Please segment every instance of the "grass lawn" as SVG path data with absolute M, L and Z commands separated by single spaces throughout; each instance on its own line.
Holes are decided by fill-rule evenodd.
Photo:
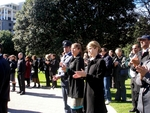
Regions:
M 126 88 L 127 102 L 118 102 L 113 99 L 115 99 L 114 96 L 115 98 L 116 89 L 111 89 L 112 97 L 112 101 L 110 105 L 118 112 L 116 113 L 128 113 L 129 110 L 132 109 L 131 93 L 130 83 L 130 79 L 126 80 L 126 81 L 125 85 L 126 83 Z
M 112 102 L 110 104 L 117 112 L 118 113 L 128 113 L 129 110 L 132 109 L 131 95 L 130 80 L 129 78 L 127 81 L 126 79 L 126 84 L 127 98 L 127 102 L 118 102 L 113 99 L 115 99 L 114 96 L 115 98 L 116 89 L 111 89 L 112 97 Z M 43 85 L 45 85 L 45 73 L 44 75 L 41 71 L 39 74 L 40 83 Z M 58 87 L 60 87 L 60 80 L 58 80 L 57 83 Z
M 40 71 L 38 74 L 39 79 L 41 84 L 44 86 L 46 85 L 45 74 L 44 73 Z M 60 78 L 57 82 L 58 87 L 60 87 Z

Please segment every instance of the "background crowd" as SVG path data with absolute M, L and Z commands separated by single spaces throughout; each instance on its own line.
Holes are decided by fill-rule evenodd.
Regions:
M 10 73 L 8 71 L 12 87 L 11 91 L 15 92 L 15 87 L 16 83 L 15 78 L 15 74 L 17 71 L 17 77 L 19 85 L 19 89 L 18 94 L 23 95 L 25 94 L 25 88 L 27 87 L 38 88 L 42 87 L 38 76 L 38 72 L 40 71 L 44 72 L 46 81 L 46 86 L 43 87 L 53 88 L 57 87 L 57 80 L 61 79 L 62 94 L 63 98 L 64 106 L 65 113 L 99 113 L 103 111 L 103 113 L 107 113 L 106 105 L 107 105 L 112 101 L 111 96 L 110 88 L 116 88 L 115 100 L 124 102 L 127 101 L 126 94 L 125 80 L 127 80 L 130 76 L 131 80 L 131 84 L 132 100 L 133 108 L 128 112 L 145 113 L 149 113 L 150 111 L 149 107 L 150 107 L 148 98 L 149 96 L 149 76 L 150 78 L 149 69 L 150 68 L 149 61 L 150 55 L 149 51 L 150 37 L 149 35 L 143 35 L 142 37 L 136 38 L 140 44 L 133 44 L 129 56 L 125 56 L 121 48 L 117 48 L 115 51 L 109 50 L 105 47 L 101 47 L 97 41 L 92 41 L 88 43 L 86 47 L 88 50 L 83 52 L 82 47 L 79 43 L 72 43 L 68 40 L 64 40 L 62 44 L 63 46 L 63 52 L 59 60 L 56 54 L 52 53 L 45 55 L 45 58 L 39 58 L 35 55 L 29 56 L 24 56 L 22 52 L 18 53 L 18 56 L 13 55 L 1 54 L 5 60 L 8 65 L 9 63 Z M 34 83 L 34 86 L 30 86 L 31 79 Z M 9 94 L 7 100 L 5 99 L 6 105 L 9 98 Z M 4 90 L 0 89 L 0 94 Z

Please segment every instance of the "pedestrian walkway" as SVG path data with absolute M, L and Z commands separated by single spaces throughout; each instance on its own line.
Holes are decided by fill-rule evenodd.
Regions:
M 26 94 L 24 95 L 17 94 L 16 92 L 11 92 L 10 95 L 10 99 L 11 99 L 9 103 L 8 104 L 8 113 L 64 113 L 62 97 L 61 89 L 59 88 L 52 89 L 34 88 L 26 88 Z M 108 113 L 118 113 L 109 105 L 107 105 Z M 18 86 L 16 90 L 18 91 Z

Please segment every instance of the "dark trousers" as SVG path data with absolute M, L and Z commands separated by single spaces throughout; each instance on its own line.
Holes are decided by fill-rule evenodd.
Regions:
M 18 79 L 19 87 L 20 91 L 26 92 L 25 91 L 25 82 L 24 75 L 20 73 L 18 73 Z
M 80 109 L 75 109 L 71 110 L 71 113 L 83 113 L 82 108 Z
M 67 103 L 67 99 L 68 95 L 67 97 L 68 93 L 68 86 L 62 86 L 62 93 L 64 104 L 65 113 L 71 113 L 71 110 Z
M 139 95 L 139 91 L 140 87 L 135 83 L 135 78 L 132 78 L 131 76 L 131 88 L 132 100 L 132 104 L 134 109 L 137 109 L 138 99 Z
M 52 87 L 57 87 L 57 81 L 54 81 L 53 78 L 54 75 L 53 72 L 50 72 L 50 76 L 52 84 Z
M 123 79 L 119 81 L 116 81 L 116 85 L 117 91 L 116 90 L 115 100 L 121 100 L 121 98 L 122 96 L 122 100 L 125 101 L 126 101 L 126 90 L 125 83 L 125 79 Z
M 49 88 L 50 84 L 50 77 L 49 70 L 46 70 L 45 73 L 46 82 L 46 86 L 48 86 Z
M 7 113 L 8 108 L 7 105 L 8 101 L 4 101 L 0 100 L 0 113 Z
M 25 78 L 26 83 L 27 81 L 27 86 L 30 86 L 30 78 Z

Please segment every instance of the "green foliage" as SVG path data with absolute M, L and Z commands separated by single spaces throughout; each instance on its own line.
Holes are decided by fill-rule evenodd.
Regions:
M 145 17 L 141 16 L 140 16 L 138 21 L 135 25 L 134 27 L 135 29 L 133 36 L 136 37 L 136 38 L 141 36 L 145 34 L 150 34 L 150 26 L 149 19 Z
M 16 18 L 17 18 L 15 28 L 14 26 L 15 34 L 13 40 L 16 46 L 15 47 L 16 50 L 21 51 L 28 53 L 35 54 L 45 54 L 51 52 L 60 53 L 61 49 L 61 42 L 65 39 L 71 40 L 73 42 L 80 42 L 84 47 L 90 40 L 97 40 L 101 45 L 106 47 L 109 49 L 113 49 L 119 46 L 124 46 L 127 42 L 131 42 L 135 38 L 130 37 L 129 33 L 130 27 L 134 25 L 135 19 L 135 15 L 133 11 L 134 5 L 132 0 L 126 0 L 128 1 L 120 0 L 116 0 L 115 2 L 110 0 L 106 1 L 106 0 L 99 1 L 87 0 L 78 1 L 70 0 L 27 0 L 24 5 L 22 10 L 17 13 Z
M 13 41 L 12 40 L 13 35 L 10 31 L 2 30 L 4 31 L 0 31 L 0 42 L 3 46 L 3 53 L 10 54 L 8 55 L 15 54 L 14 45 Z

